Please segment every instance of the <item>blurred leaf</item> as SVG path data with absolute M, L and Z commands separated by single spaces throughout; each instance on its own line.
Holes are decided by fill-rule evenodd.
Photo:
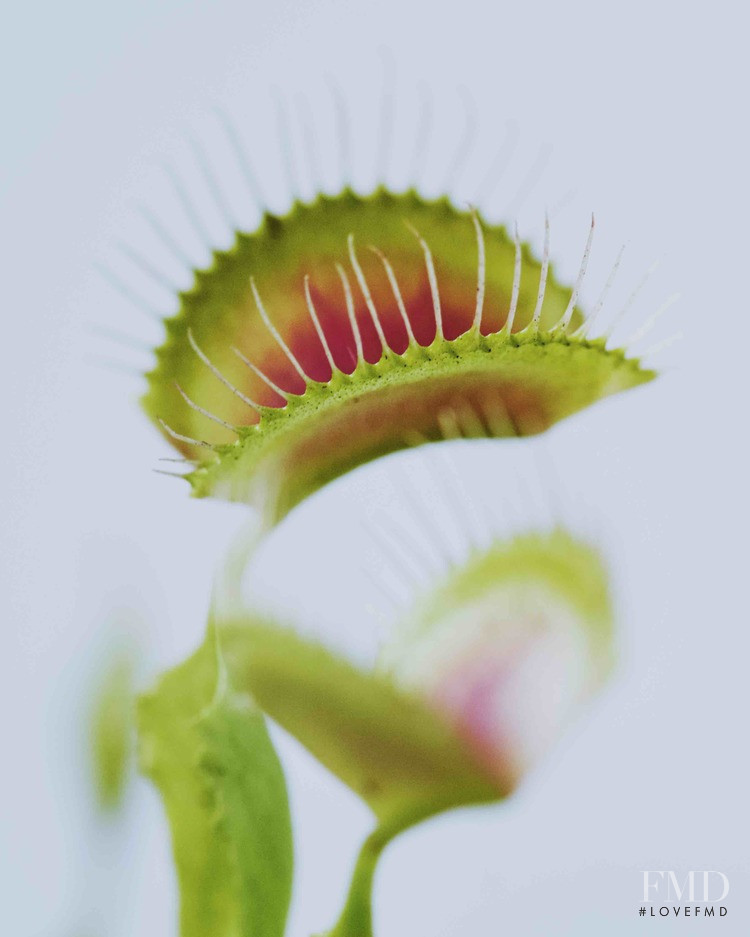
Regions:
M 499 767 L 500 758 L 476 744 L 476 737 L 459 726 L 456 716 L 433 705 L 425 692 L 404 682 L 393 660 L 372 672 L 358 668 L 321 645 L 249 613 L 239 614 L 221 625 L 222 642 L 234 684 L 247 690 L 264 710 L 371 806 L 382 826 L 411 822 L 453 807 L 496 800 L 509 794 L 518 781 L 515 771 Z M 575 631 L 569 638 L 584 677 L 586 698 L 608 673 L 612 657 L 612 625 L 605 571 L 597 552 L 559 529 L 548 534 L 532 534 L 493 544 L 487 551 L 472 556 L 463 567 L 456 568 L 412 610 L 390 652 L 403 654 L 406 668 L 431 665 L 430 642 L 433 638 L 450 651 L 480 613 L 493 625 L 484 639 L 490 654 L 495 640 L 504 649 L 503 620 L 540 634 L 539 606 L 555 618 L 564 613 L 564 623 Z M 538 602 L 530 613 L 524 602 L 508 604 L 508 597 L 515 598 L 519 588 Z
M 163 675 L 154 691 L 141 697 L 138 708 L 141 768 L 160 790 L 169 820 L 181 897 L 180 922 L 183 937 L 282 937 L 291 894 L 293 863 L 292 835 L 285 781 L 263 717 L 247 695 L 233 691 L 212 630 L 205 643 L 189 660 Z
M 598 550 L 559 527 L 548 533 L 530 532 L 494 542 L 490 547 L 471 556 L 467 562 L 454 568 L 419 604 L 405 624 L 408 639 L 415 633 L 431 631 L 442 620 L 467 608 L 480 597 L 508 584 L 527 584 L 540 592 L 549 590 L 570 604 L 585 626 L 588 637 L 605 656 L 610 656 L 613 637 L 613 617 L 607 572 Z
M 222 643 L 233 683 L 246 689 L 275 721 L 301 741 L 324 765 L 368 802 L 382 825 L 406 826 L 437 812 L 458 806 L 495 800 L 505 793 L 444 721 L 416 697 L 400 691 L 386 676 L 363 671 L 294 632 L 248 618 L 221 627 Z
M 100 684 L 95 693 L 90 711 L 90 721 L 89 728 L 95 789 L 99 806 L 104 810 L 114 811 L 122 801 L 128 775 L 128 770 L 133 746 L 132 741 L 134 726 L 133 665 L 132 654 L 121 649 L 109 661 Z

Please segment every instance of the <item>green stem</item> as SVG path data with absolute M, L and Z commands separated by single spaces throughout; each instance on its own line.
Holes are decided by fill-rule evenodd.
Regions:
M 386 846 L 400 833 L 424 818 L 424 812 L 411 810 L 407 815 L 395 815 L 392 819 L 380 824 L 367 838 L 362 846 L 355 865 L 344 908 L 336 924 L 326 937 L 373 937 L 372 918 L 372 894 L 375 871 L 379 859 Z
M 328 937 L 372 937 L 372 891 L 375 869 L 380 856 L 391 837 L 384 837 L 379 827 L 365 840 L 357 859 L 345 905 L 337 923 Z

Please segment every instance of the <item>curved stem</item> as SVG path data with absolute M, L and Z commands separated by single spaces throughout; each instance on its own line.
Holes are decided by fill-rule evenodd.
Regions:
M 375 869 L 380 856 L 391 837 L 382 835 L 382 828 L 378 828 L 365 840 L 356 862 L 344 908 L 336 925 L 329 933 L 329 937 L 372 937 L 372 891 Z
M 372 918 L 372 894 L 374 877 L 377 864 L 384 849 L 399 833 L 421 821 L 426 813 L 412 810 L 405 814 L 398 814 L 385 822 L 381 822 L 363 843 L 354 868 L 344 908 L 336 924 L 326 937 L 373 937 Z

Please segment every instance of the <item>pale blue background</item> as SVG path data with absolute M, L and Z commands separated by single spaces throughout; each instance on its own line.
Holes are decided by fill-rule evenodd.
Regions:
M 549 434 L 539 458 L 560 476 L 550 496 L 540 493 L 535 460 L 507 445 L 459 447 L 455 464 L 479 509 L 487 498 L 528 525 L 561 511 L 598 535 L 615 566 L 624 664 L 612 688 L 511 804 L 436 821 L 407 835 L 386 855 L 377 889 L 377 933 L 391 937 L 672 934 L 748 932 L 747 749 L 747 269 L 747 18 L 740 4 L 630 3 L 329 3 L 45 3 L 6 11 L 3 33 L 2 257 L 2 633 L 2 930 L 12 935 L 174 935 L 175 894 L 164 824 L 154 791 L 139 781 L 119 822 L 97 822 L 88 795 L 82 716 L 98 664 L 126 618 L 148 651 L 143 680 L 193 647 L 200 634 L 214 567 L 246 514 L 240 507 L 188 500 L 181 484 L 150 472 L 167 448 L 137 411 L 138 378 L 98 366 L 97 357 L 144 366 L 145 357 L 90 333 L 93 322 L 153 341 L 159 330 L 96 276 L 94 263 L 107 264 L 166 312 L 171 299 L 116 251 L 119 240 L 137 247 L 183 287 L 188 282 L 133 206 L 149 204 L 198 263 L 207 257 L 159 167 L 166 160 L 184 173 L 214 242 L 228 244 L 226 229 L 194 165 L 186 134 L 203 141 L 240 222 L 253 225 L 254 211 L 211 109 L 218 103 L 233 113 L 274 207 L 284 208 L 286 185 L 268 87 L 293 104 L 304 91 L 319 135 L 326 186 L 335 187 L 337 165 L 325 73 L 335 76 L 353 110 L 355 180 L 365 188 L 374 178 L 385 44 L 397 65 L 393 140 L 386 162 L 390 181 L 404 180 L 412 155 L 421 80 L 432 88 L 436 125 L 419 176 L 429 192 L 440 189 L 460 137 L 462 84 L 476 102 L 481 129 L 455 196 L 464 199 L 501 144 L 508 118 L 520 122 L 519 143 L 488 214 L 501 219 L 543 144 L 555 146 L 545 173 L 517 214 L 522 232 L 538 244 L 544 207 L 553 208 L 553 256 L 563 276 L 575 276 L 590 210 L 597 212 L 598 229 L 583 301 L 594 303 L 621 241 L 629 243 L 609 310 L 614 312 L 655 257 L 663 260 L 628 319 L 634 329 L 676 289 L 683 295 L 644 344 L 682 329 L 685 339 L 657 359 L 672 368 L 660 382 L 580 415 Z M 409 456 L 351 475 L 294 513 L 266 546 L 253 589 L 361 655 L 383 615 L 393 614 L 364 570 L 387 576 L 363 517 L 384 525 L 402 496 L 397 473 Z M 282 740 L 299 836 L 297 885 L 289 935 L 303 937 L 329 925 L 340 903 L 352 855 L 370 822 L 365 810 L 288 740 Z M 731 878 L 730 915 L 723 923 L 638 921 L 642 869 L 721 869 Z M 295 109 L 293 135 L 302 193 L 310 192 L 303 136 Z M 290 596 L 288 568 L 309 564 Z

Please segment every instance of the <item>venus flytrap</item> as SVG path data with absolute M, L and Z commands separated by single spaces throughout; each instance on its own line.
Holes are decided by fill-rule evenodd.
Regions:
M 366 199 L 350 191 L 295 206 L 285 218 L 267 215 L 255 234 L 238 233 L 234 249 L 215 253 L 213 268 L 195 273 L 195 287 L 182 295 L 180 312 L 166 323 L 167 339 L 159 349 L 143 406 L 192 467 L 187 476 L 194 494 L 247 502 L 257 508 L 267 525 L 275 524 L 298 502 L 335 477 L 368 460 L 415 443 L 440 440 L 444 434 L 438 416 L 450 409 L 472 413 L 472 435 L 497 437 L 533 435 L 603 397 L 650 380 L 655 374 L 589 331 L 602 305 L 598 303 L 587 321 L 577 304 L 591 246 L 592 224 L 576 284 L 565 288 L 554 279 L 549 258 L 549 227 L 542 262 L 504 228 L 485 225 L 475 211 L 455 209 L 447 199 L 428 202 L 412 191 L 398 196 L 380 188 Z
M 425 597 L 397 629 L 395 637 L 383 647 L 379 665 L 369 672 L 292 631 L 245 615 L 220 625 L 221 641 L 232 683 L 250 693 L 267 714 L 293 735 L 371 806 L 377 824 L 362 848 L 342 915 L 330 937 L 371 937 L 371 892 L 376 863 L 385 846 L 400 832 L 433 815 L 457 807 L 492 802 L 508 796 L 559 737 L 579 709 L 603 685 L 612 661 L 612 624 L 606 577 L 596 552 L 559 530 L 547 535 L 524 535 L 474 554 Z
M 349 189 L 295 204 L 284 218 L 266 213 L 257 231 L 237 233 L 231 250 L 214 252 L 211 269 L 199 270 L 166 329 L 142 402 L 147 413 L 177 450 L 193 494 L 244 502 L 256 509 L 262 535 L 310 494 L 349 470 L 389 452 L 450 438 L 531 436 L 603 398 L 651 380 L 655 373 L 594 329 L 620 258 L 588 317 L 578 305 L 595 227 L 591 221 L 576 282 L 562 286 L 551 271 L 549 221 L 541 259 L 505 228 L 487 224 L 475 209 L 421 197 L 414 189 L 396 195 L 381 186 L 365 198 Z M 327 937 L 372 937 L 372 883 L 380 853 L 398 833 L 445 810 L 497 801 L 510 795 L 605 680 L 612 662 L 612 626 L 606 574 L 595 550 L 560 530 L 498 541 L 475 551 L 430 588 L 383 646 L 376 666 L 366 670 L 295 631 L 240 607 L 238 577 L 257 542 L 245 543 L 226 565 L 205 642 L 191 658 L 166 674 L 138 708 L 141 766 L 162 794 L 170 825 L 181 896 L 182 937 L 282 937 L 290 895 L 292 864 L 291 828 L 283 774 L 266 729 L 264 713 L 284 728 L 371 807 L 376 824 L 360 853 L 343 911 Z

